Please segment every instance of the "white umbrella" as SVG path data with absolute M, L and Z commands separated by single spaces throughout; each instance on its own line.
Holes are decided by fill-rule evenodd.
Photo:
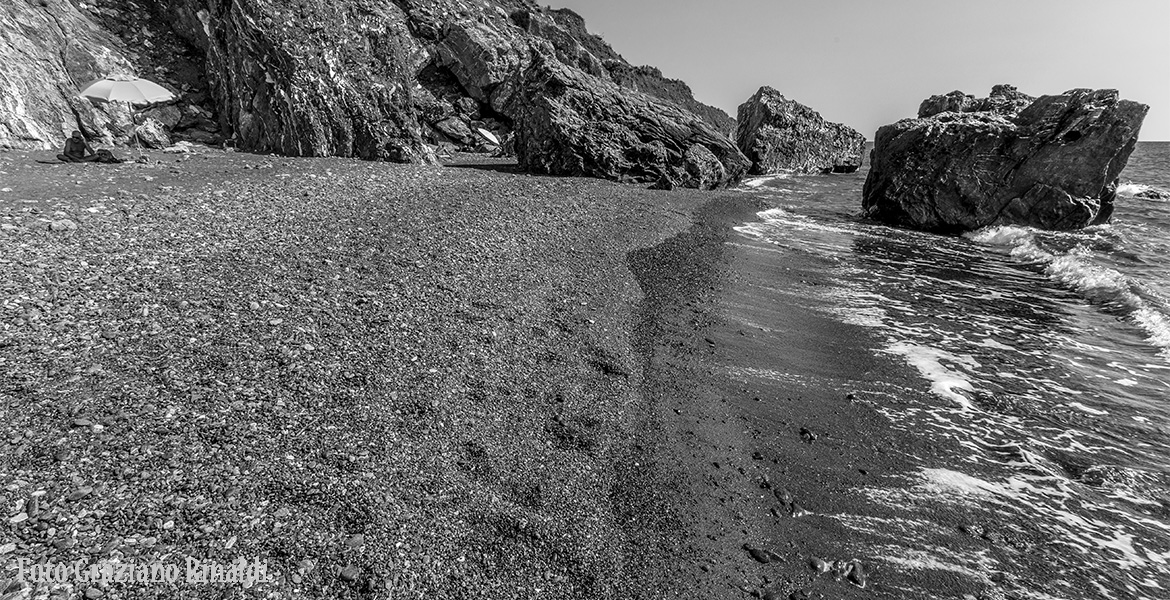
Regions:
M 155 83 L 145 79 L 115 76 L 96 80 L 82 87 L 81 96 L 102 102 L 123 101 L 138 105 L 144 105 L 172 100 L 175 96 L 172 92 Z

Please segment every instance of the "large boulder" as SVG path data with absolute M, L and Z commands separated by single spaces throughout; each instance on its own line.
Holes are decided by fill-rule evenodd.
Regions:
M 610 81 L 598 78 L 537 52 L 532 65 L 521 75 L 517 90 L 505 110 L 516 124 L 516 149 L 522 167 L 530 171 L 560 175 L 590 176 L 632 182 L 659 182 L 664 179 L 676 186 L 710 189 L 738 182 L 750 164 L 730 140 L 693 114 L 675 104 L 624 89 Z M 721 169 L 715 169 L 708 157 L 713 157 Z
M 842 124 L 827 122 L 813 109 L 786 98 L 773 88 L 765 86 L 738 108 L 738 126 L 736 141 L 741 151 L 751 160 L 751 174 L 763 174 L 781 171 L 792 171 L 805 173 L 854 172 L 860 167 L 866 140 L 862 134 Z
M 1118 177 L 1135 145 L 1148 106 L 1119 98 L 1116 90 L 1075 89 L 1061 94 L 1040 97 L 1015 114 L 1007 107 L 1019 104 L 1012 97 L 978 102 L 988 110 L 973 112 L 944 111 L 927 118 L 907 119 L 878 129 L 864 191 L 863 207 L 869 217 L 891 224 L 942 233 L 957 233 L 995 225 L 1023 225 L 1055 230 L 1068 230 L 1106 222 L 1112 212 Z

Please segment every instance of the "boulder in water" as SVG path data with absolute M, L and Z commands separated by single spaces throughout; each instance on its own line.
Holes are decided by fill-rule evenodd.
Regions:
M 995 225 L 1022 225 L 1054 230 L 1069 230 L 1106 222 L 1112 213 L 1118 177 L 1135 146 L 1148 106 L 1119 98 L 1117 90 L 1074 89 L 1059 95 L 1042 96 L 1014 113 L 1027 98 L 1005 85 L 997 97 L 974 102 L 981 110 L 940 112 L 924 118 L 908 119 L 879 128 L 871 156 L 871 168 L 864 189 L 863 207 L 869 217 L 889 224 L 943 233 L 958 233 Z M 968 103 L 949 94 L 960 108 Z
M 773 88 L 765 86 L 739 108 L 736 140 L 739 148 L 752 161 L 751 173 L 756 175 L 784 171 L 794 171 L 808 173 L 853 173 L 860 167 L 866 139 L 862 134 L 842 124 L 827 122 L 813 109 L 786 98 Z
M 1150 187 L 1141 190 L 1134 194 L 1134 197 L 1139 198 L 1157 200 L 1170 200 L 1170 191 Z

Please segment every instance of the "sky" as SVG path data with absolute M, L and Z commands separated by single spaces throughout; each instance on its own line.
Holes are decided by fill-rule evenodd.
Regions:
M 846 123 L 871 139 L 879 126 L 914 116 L 923 98 L 956 90 L 984 98 L 997 83 L 1008 83 L 1033 96 L 1057 94 L 1072 88 L 1114 88 L 1125 98 L 1151 106 L 1141 132 L 1142 141 L 1170 141 L 1170 0 L 552 0 L 552 6 L 569 8 L 585 17 L 590 32 L 600 35 L 631 63 L 658 66 L 666 76 L 688 82 L 698 100 L 719 107 L 734 117 L 738 106 L 765 84 L 821 113 L 827 120 Z

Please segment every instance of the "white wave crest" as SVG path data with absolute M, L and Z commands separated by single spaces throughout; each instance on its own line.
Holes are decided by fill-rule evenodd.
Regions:
M 1028 227 L 1010 226 L 997 226 L 989 227 L 965 234 L 963 236 L 978 243 L 996 246 L 1015 246 L 1033 238 L 1036 231 Z
M 1155 201 L 1166 201 L 1170 200 L 1170 191 L 1150 185 L 1127 182 L 1118 186 L 1117 195 L 1124 197 L 1138 197 Z
M 1064 254 L 1053 254 L 1041 248 L 1037 242 L 1037 231 L 1026 227 L 1008 226 L 997 226 L 979 230 L 965 235 L 971 240 L 985 245 L 1009 248 L 1012 257 L 1027 263 L 1043 266 L 1045 274 L 1049 279 L 1077 292 L 1089 301 L 1106 304 L 1119 308 L 1139 327 L 1147 334 L 1146 341 L 1162 351 L 1163 355 L 1170 357 L 1170 316 L 1135 291 L 1139 286 L 1133 279 L 1114 269 L 1093 263 L 1092 251 L 1081 245 Z
M 770 174 L 747 180 L 742 183 L 742 186 L 748 188 L 755 189 L 773 182 L 777 182 L 782 180 L 791 178 L 791 173 L 777 173 L 775 174 Z

